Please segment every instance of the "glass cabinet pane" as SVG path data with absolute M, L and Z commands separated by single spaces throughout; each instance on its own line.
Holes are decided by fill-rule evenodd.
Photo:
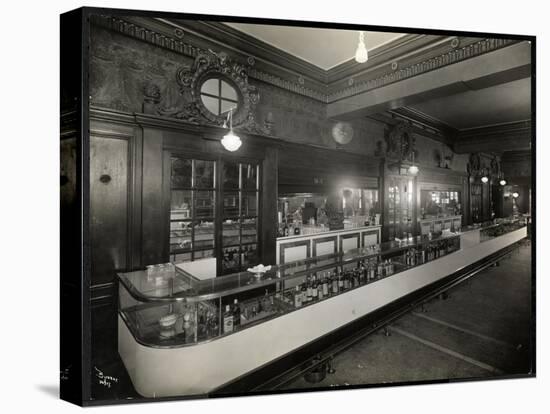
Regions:
M 225 163 L 223 170 L 223 185 L 224 189 L 239 189 L 239 164 L 235 163 Z
M 257 193 L 255 192 L 253 193 L 243 193 L 242 199 L 242 203 L 241 216 L 257 216 Z
M 214 161 L 196 160 L 195 159 L 194 178 L 195 178 L 194 187 L 203 188 L 214 188 L 214 171 L 215 173 L 214 165 Z
M 238 246 L 240 243 L 240 222 L 237 220 L 227 220 L 223 222 L 222 237 L 223 246 Z
M 224 218 L 235 217 L 239 217 L 239 192 L 233 193 L 224 193 L 223 214 Z
M 255 218 L 251 219 L 247 219 L 243 220 L 242 227 L 242 244 L 252 243 L 256 243 L 257 239 L 257 226 L 256 219 Z
M 170 251 L 172 252 L 176 251 L 179 252 L 183 252 L 191 250 L 192 246 L 192 234 L 191 221 L 183 221 L 179 222 L 170 222 Z
M 256 165 L 246 164 L 241 164 L 242 188 L 249 190 L 257 190 L 257 183 L 258 173 L 257 175 L 258 168 Z
M 214 191 L 195 191 L 195 218 L 199 218 L 214 217 Z
M 192 187 L 192 160 L 173 157 L 171 159 L 171 187 Z
M 192 191 L 188 190 L 171 190 L 171 197 L 170 220 L 177 220 L 192 219 Z
M 214 221 L 202 221 L 196 224 L 194 228 L 194 248 L 199 249 L 214 248 L 214 239 L 215 235 L 214 230 Z

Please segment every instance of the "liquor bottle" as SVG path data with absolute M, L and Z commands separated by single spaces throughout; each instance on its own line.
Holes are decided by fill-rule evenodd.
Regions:
M 286 221 L 285 222 L 283 229 L 283 233 L 285 237 L 288 236 L 289 236 L 290 229 L 289 228 Z
M 344 282 L 342 277 L 342 273 L 343 272 L 339 271 L 338 276 L 338 288 L 337 293 L 342 291 L 344 288 Z
M 335 270 L 332 275 L 331 280 L 332 278 L 332 294 L 334 295 L 338 294 L 338 289 L 339 291 L 338 284 L 338 278 Z
M 374 280 L 376 277 L 376 269 L 374 263 L 371 261 L 369 261 L 369 280 Z
M 362 285 L 368 280 L 367 268 L 365 266 L 363 261 L 361 264 L 361 266 L 359 272 L 359 284 Z
M 350 276 L 349 271 L 347 271 L 344 273 L 343 280 L 343 289 L 346 290 L 350 289 Z
M 311 279 L 309 275 L 308 275 L 306 279 L 307 293 L 307 301 L 308 303 L 313 300 L 311 299 L 313 298 L 312 289 Z
M 230 305 L 226 305 L 225 312 L 223 316 L 223 332 L 225 333 L 229 333 L 233 331 L 234 322 L 234 318 Z
M 317 286 L 317 292 L 318 290 L 317 298 L 318 300 L 322 300 L 324 297 L 323 289 L 323 285 L 322 284 L 320 280 Z
M 301 301 L 302 305 L 306 304 L 307 302 L 307 286 L 306 282 L 305 282 L 301 284 L 301 292 L 302 296 Z
M 238 299 L 234 299 L 233 311 L 234 321 L 233 323 L 234 329 L 238 329 L 241 323 L 241 313 L 240 306 L 238 302 Z
M 426 252 L 424 248 L 421 252 L 421 258 L 420 256 L 421 262 L 421 264 L 424 264 L 426 260 Z
M 377 278 L 380 278 L 384 276 L 384 267 L 382 261 L 380 261 L 378 262 L 377 273 Z
M 294 304 L 295 308 L 298 308 L 302 306 L 302 293 L 299 286 L 297 286 L 295 287 L 294 298 Z
M 394 273 L 394 262 L 393 264 L 392 259 L 389 259 L 389 264 L 390 274 L 393 275 Z
M 328 279 L 326 273 L 323 278 L 322 289 L 323 295 L 324 297 L 328 297 L 329 293 Z
M 267 288 L 265 291 L 265 292 L 262 305 L 265 312 L 271 312 L 272 308 L 272 299 L 270 302 L 270 300 Z
M 317 280 L 315 275 L 313 275 L 311 285 L 312 301 L 317 301 L 318 299 L 318 285 Z

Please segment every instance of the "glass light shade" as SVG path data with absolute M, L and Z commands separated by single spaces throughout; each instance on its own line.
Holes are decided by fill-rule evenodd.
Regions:
M 502 179 L 503 180 L 499 180 L 501 181 L 499 182 L 501 186 L 507 185 L 506 184 L 506 180 Z
M 481 178 L 481 180 L 483 183 L 487 183 L 489 181 L 488 177 L 484 176 Z
M 221 142 L 224 148 L 229 151 L 233 152 L 238 150 L 242 144 L 241 140 L 238 136 L 234 134 L 232 130 L 222 138 Z
M 355 60 L 359 63 L 365 63 L 368 59 L 368 52 L 367 50 L 364 42 L 360 41 L 357 48 L 355 55 Z
M 513 192 L 512 195 L 513 198 L 517 198 L 519 197 L 519 193 L 517 192 Z
M 409 174 L 413 175 L 417 175 L 419 171 L 419 168 L 415 165 L 411 165 L 408 170 Z

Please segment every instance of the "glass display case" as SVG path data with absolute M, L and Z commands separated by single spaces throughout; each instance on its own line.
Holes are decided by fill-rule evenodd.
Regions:
M 162 348 L 186 346 L 212 340 L 219 337 L 229 335 L 270 319 L 295 311 L 378 281 L 439 258 L 460 249 L 460 238 L 457 233 L 436 238 L 416 237 L 401 241 L 394 241 L 335 254 L 325 255 L 275 266 L 262 273 L 240 272 L 204 280 L 200 280 L 171 264 L 151 266 L 144 270 L 118 274 L 119 288 L 119 313 L 137 342 L 147 346 Z

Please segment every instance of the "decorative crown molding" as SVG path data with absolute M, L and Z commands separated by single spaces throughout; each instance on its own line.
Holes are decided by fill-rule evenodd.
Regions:
M 378 53 L 378 65 L 360 71 L 361 76 L 351 75 L 355 81 L 351 83 L 341 78 L 336 89 L 328 91 L 330 84 L 328 79 L 335 79 L 337 73 L 347 73 L 351 70 L 359 71 L 360 66 L 350 63 L 327 72 L 325 84 L 304 74 L 296 72 L 295 68 L 283 68 L 279 63 L 269 62 L 277 74 L 264 69 L 270 67 L 268 63 L 259 68 L 257 60 L 249 53 L 237 50 L 237 43 L 229 47 L 242 57 L 248 66 L 248 74 L 251 78 L 324 103 L 329 103 L 371 90 L 375 89 L 499 49 L 519 42 L 518 40 L 495 38 L 488 39 L 435 36 L 424 39 L 422 35 L 408 35 L 396 41 L 398 45 L 409 48 L 421 41 L 425 42 L 423 52 L 399 62 L 395 66 L 397 49 L 391 45 Z M 195 59 L 202 48 L 190 43 L 182 29 L 159 19 L 141 19 L 125 18 L 103 15 L 93 15 L 91 21 L 100 26 Z M 209 31 L 222 25 L 207 24 Z M 232 36 L 231 31 L 226 27 L 226 36 Z M 205 22 L 195 22 L 195 26 L 201 24 L 205 26 Z M 239 38 L 248 36 L 239 32 Z M 387 60 L 383 53 L 387 53 Z M 203 38 L 203 43 L 207 41 Z

